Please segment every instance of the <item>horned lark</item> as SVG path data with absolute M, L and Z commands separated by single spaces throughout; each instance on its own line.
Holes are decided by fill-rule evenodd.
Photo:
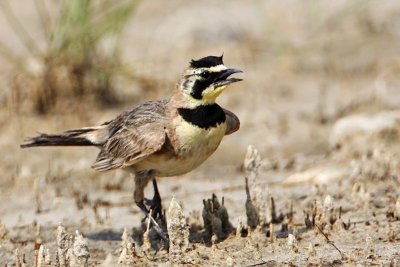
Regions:
M 242 80 L 237 78 L 228 78 L 233 74 L 242 71 L 226 67 L 223 63 L 223 57 L 208 56 L 197 60 L 192 60 L 189 67 L 184 72 L 171 97 L 165 100 L 149 101 L 134 107 L 130 110 L 123 113 L 114 119 L 99 126 L 69 130 L 60 134 L 41 134 L 35 137 L 26 139 L 21 148 L 37 146 L 96 146 L 101 150 L 92 168 L 101 172 L 121 168 L 135 174 L 135 182 L 134 199 L 138 207 L 147 215 L 149 211 L 144 202 L 144 188 L 152 179 L 156 194 L 152 209 L 161 212 L 160 202 L 155 177 L 164 177 L 180 175 L 189 172 L 205 161 L 218 147 L 223 137 L 238 130 L 240 125 L 239 119 L 231 112 L 221 107 L 214 101 L 228 85 Z

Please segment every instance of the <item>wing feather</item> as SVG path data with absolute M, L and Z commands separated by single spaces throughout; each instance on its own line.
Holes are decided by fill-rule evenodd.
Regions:
M 149 101 L 129 111 L 122 114 L 112 121 L 107 122 L 109 130 L 112 134 L 104 144 L 95 162 L 91 167 L 101 172 L 131 165 L 152 154 L 161 149 L 166 139 L 166 135 L 165 130 L 167 121 L 165 111 L 166 100 L 162 101 Z
M 227 128 L 225 134 L 226 135 L 232 134 L 233 133 L 240 129 L 240 121 L 236 115 L 232 112 L 226 109 L 223 109 L 225 113 L 226 117 Z

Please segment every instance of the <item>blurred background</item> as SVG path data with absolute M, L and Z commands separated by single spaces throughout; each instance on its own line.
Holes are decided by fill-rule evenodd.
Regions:
M 188 212 L 202 209 L 202 200 L 214 192 L 225 197 L 225 201 L 234 216 L 244 212 L 244 202 L 242 162 L 249 144 L 258 149 L 262 157 L 261 180 L 262 184 L 272 184 L 308 167 L 336 164 L 344 166 L 353 159 L 371 148 L 369 142 L 362 144 L 360 149 L 342 158 L 333 153 L 336 137 L 331 134 L 337 120 L 356 114 L 377 114 L 383 111 L 399 109 L 400 103 L 400 56 L 400 4 L 395 1 L 302 1 L 298 0 L 278 1 L 134 1 L 90 0 L 48 1 L 0 0 L 0 146 L 2 153 L 0 160 L 0 219 L 7 226 L 24 225 L 33 222 L 55 224 L 59 221 L 75 224 L 82 221 L 101 227 L 121 227 L 139 222 L 141 215 L 132 204 L 133 180 L 123 171 L 99 173 L 89 169 L 98 152 L 95 148 L 45 148 L 22 150 L 18 147 L 25 137 L 41 132 L 58 132 L 72 128 L 95 125 L 111 119 L 124 110 L 143 101 L 168 97 L 190 60 L 210 55 L 223 55 L 226 66 L 242 69 L 244 82 L 233 85 L 218 98 L 219 104 L 237 114 L 241 121 L 241 130 L 224 139 L 219 149 L 203 166 L 184 176 L 159 180 L 161 194 L 166 205 L 174 194 Z M 151 196 L 152 192 L 149 187 L 146 195 Z

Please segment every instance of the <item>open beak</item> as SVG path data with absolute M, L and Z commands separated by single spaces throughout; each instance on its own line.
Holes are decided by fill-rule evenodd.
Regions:
M 225 86 L 229 84 L 237 82 L 242 81 L 242 79 L 236 78 L 227 78 L 231 75 L 235 73 L 240 73 L 244 72 L 238 69 L 231 68 L 223 71 L 222 72 L 217 78 L 214 82 L 213 84 L 215 88 Z

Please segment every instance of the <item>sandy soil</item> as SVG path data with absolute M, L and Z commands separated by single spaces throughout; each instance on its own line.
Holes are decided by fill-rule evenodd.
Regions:
M 400 5 L 395 2 L 354 1 L 320 2 L 286 1 L 282 3 L 266 1 L 220 1 L 186 2 L 177 0 L 166 3 L 158 1 L 143 2 L 129 23 L 121 41 L 124 62 L 132 72 L 155 79 L 160 87 L 156 92 L 147 92 L 132 80 L 119 80 L 116 87 L 121 98 L 128 96 L 132 102 L 105 109 L 93 108 L 82 103 L 52 115 L 40 116 L 24 112 L 17 114 L 10 108 L 0 109 L 0 171 L 0 265 L 13 267 L 16 263 L 15 250 L 32 267 L 40 244 L 49 249 L 51 263 L 56 264 L 57 226 L 64 225 L 67 236 L 74 236 L 76 230 L 83 234 L 90 254 L 88 265 L 116 266 L 125 245 L 121 245 L 122 232 L 126 227 L 136 246 L 132 266 L 165 266 L 184 264 L 195 266 L 400 266 L 400 196 L 399 192 L 400 96 L 398 72 L 400 68 L 398 50 L 400 43 Z M 20 150 L 19 145 L 25 137 L 39 132 L 54 132 L 101 123 L 112 118 L 128 107 L 146 99 L 166 97 L 190 59 L 223 52 L 226 65 L 244 69 L 244 80 L 222 94 L 219 103 L 237 114 L 241 120 L 241 129 L 233 135 L 226 137 L 216 153 L 202 166 L 186 175 L 158 180 L 164 208 L 168 209 L 173 196 L 182 208 L 190 228 L 190 244 L 177 259 L 167 252 L 166 246 L 155 233 L 145 234 L 146 224 L 141 222 L 143 217 L 132 201 L 133 179 L 121 171 L 97 173 L 89 168 L 98 151 L 93 148 L 47 148 Z M 203 199 L 210 199 L 213 193 L 223 201 L 233 227 L 232 232 L 216 238 L 205 231 L 203 217 Z M 33 5 L 22 1 L 13 1 L 12 6 L 39 46 L 43 45 L 39 19 Z M 250 177 L 251 199 L 261 217 L 260 225 L 254 229 L 247 228 L 245 176 Z M 4 19 L 0 16 L 0 38 L 17 53 L 29 57 Z M 260 153 L 259 170 L 246 171 L 243 162 L 249 145 L 253 145 Z M 3 99 L 10 94 L 9 75 L 14 71 L 4 62 L 0 69 Z M 152 189 L 149 185 L 145 195 L 152 197 Z M 148 235 L 152 248 L 145 242 Z

